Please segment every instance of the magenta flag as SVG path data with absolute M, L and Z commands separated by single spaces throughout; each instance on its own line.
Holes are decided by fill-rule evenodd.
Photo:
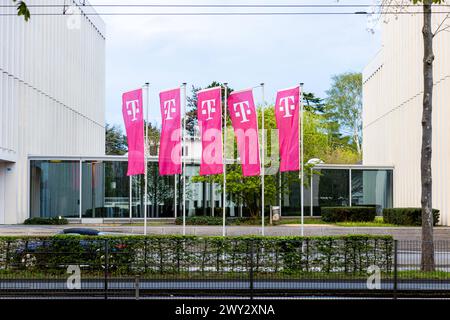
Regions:
M 127 174 L 128 176 L 141 174 L 145 174 L 144 144 L 144 131 L 143 108 L 142 89 L 136 90 L 124 93 L 122 97 L 122 111 L 127 135 L 128 145 L 128 169 Z
M 159 171 L 160 175 L 173 175 L 182 173 L 181 158 L 181 109 L 180 88 L 176 88 L 171 90 L 160 92 L 160 105 L 162 124 L 159 151 Z
M 278 91 L 275 106 L 275 113 L 277 125 L 279 132 L 280 165 L 280 172 L 295 171 L 300 170 L 300 162 L 299 158 L 300 148 L 300 137 L 299 139 L 300 125 L 299 119 L 300 113 L 300 86 L 292 88 Z
M 228 100 L 228 108 L 235 134 L 242 167 L 243 176 L 255 176 L 260 175 L 260 158 L 259 151 L 258 128 L 256 109 L 253 96 L 253 91 L 250 89 L 231 93 Z
M 222 124 L 222 109 L 221 86 L 213 88 L 202 90 L 197 93 L 198 102 L 197 115 L 201 134 L 202 146 L 202 155 L 200 167 L 200 175 L 213 175 L 223 173 L 223 159 Z

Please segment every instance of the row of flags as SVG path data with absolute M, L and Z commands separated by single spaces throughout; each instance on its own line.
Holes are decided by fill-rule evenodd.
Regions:
M 222 87 L 215 87 L 197 92 L 198 105 L 197 114 L 202 144 L 202 154 L 200 168 L 200 175 L 212 175 L 224 173 L 223 140 L 223 117 Z M 235 134 L 242 170 L 244 176 L 257 176 L 261 174 L 261 162 L 259 148 L 258 122 L 256 108 L 252 89 L 231 92 L 227 99 L 227 108 Z M 280 172 L 300 170 L 300 120 L 301 86 L 277 91 L 275 107 L 275 114 L 279 135 Z M 182 133 L 181 88 L 177 88 L 159 93 L 162 123 L 159 152 L 159 175 L 174 175 L 182 173 Z M 145 155 L 143 101 L 143 93 L 142 89 L 124 93 L 122 98 L 123 102 L 122 110 L 128 142 L 128 175 L 145 174 Z

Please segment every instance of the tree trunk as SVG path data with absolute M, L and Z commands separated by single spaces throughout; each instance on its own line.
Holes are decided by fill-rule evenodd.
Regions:
M 360 156 L 362 152 L 361 153 L 361 148 L 358 132 L 358 130 L 356 126 L 354 129 L 354 141 L 357 147 L 357 152 Z
M 422 29 L 424 44 L 424 58 L 423 62 L 424 84 L 423 110 L 422 123 L 422 138 L 421 161 L 421 178 L 422 192 L 421 196 L 422 214 L 422 250 L 421 267 L 422 271 L 434 271 L 435 267 L 434 254 L 433 231 L 432 198 L 432 170 L 431 166 L 432 152 L 432 109 L 433 87 L 433 63 L 434 59 L 433 48 L 433 34 L 431 29 L 432 9 L 432 0 L 424 0 L 423 9 L 424 24 Z

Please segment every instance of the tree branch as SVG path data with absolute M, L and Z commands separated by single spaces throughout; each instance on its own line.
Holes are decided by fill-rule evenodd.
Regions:
M 444 23 L 450 18 L 450 14 L 449 12 L 441 22 L 434 33 L 432 34 L 433 38 L 439 33 L 448 29 L 449 29 L 450 26 L 447 24 L 444 28 Z

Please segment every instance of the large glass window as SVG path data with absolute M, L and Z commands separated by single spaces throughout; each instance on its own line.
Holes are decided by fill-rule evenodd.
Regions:
M 283 216 L 301 216 L 301 186 L 298 172 L 287 172 L 281 174 L 281 181 L 279 181 L 280 187 L 279 187 L 281 194 L 281 205 L 282 209 L 281 211 Z M 303 189 L 303 205 L 304 215 L 310 215 L 310 190 L 307 184 Z M 305 173 L 305 183 L 308 178 Z
M 383 208 L 393 207 L 393 170 L 355 168 L 332 168 L 314 169 L 315 174 L 311 177 L 305 177 L 304 198 L 303 204 L 305 216 L 320 216 L 322 207 L 337 206 L 375 206 L 379 215 Z M 112 161 L 88 161 L 82 160 L 81 195 L 81 217 L 86 218 L 144 218 L 144 175 L 128 177 L 126 174 L 128 165 L 126 160 Z M 32 160 L 30 176 L 30 212 L 32 217 L 55 217 L 80 218 L 80 162 L 76 160 L 70 161 L 54 160 L 50 161 Z M 182 216 L 183 186 L 182 175 L 172 176 L 160 176 L 156 159 L 148 162 L 147 213 L 149 218 L 170 218 Z M 186 216 L 221 216 L 223 201 L 220 185 L 204 182 L 194 182 L 192 177 L 199 175 L 199 164 L 186 164 Z M 269 205 L 282 205 L 282 216 L 299 216 L 301 211 L 300 186 L 297 172 L 281 173 L 281 180 L 278 175 L 266 177 L 266 187 L 270 188 L 272 183 L 278 194 L 272 199 L 266 198 L 266 214 L 270 210 Z M 232 217 L 248 216 L 250 211 L 228 192 L 226 214 Z
M 78 161 L 31 161 L 30 184 L 30 213 L 31 217 L 56 217 L 60 216 L 68 218 L 79 218 L 79 198 L 80 184 L 79 180 L 80 174 Z
M 392 207 L 392 170 L 357 170 L 353 169 L 351 172 L 352 179 L 352 205 L 355 206 L 361 205 L 376 206 L 378 215 L 382 213 L 383 208 Z
M 83 172 L 82 179 L 83 183 L 82 198 L 82 218 L 129 218 L 129 179 L 126 174 L 127 170 L 127 163 L 116 161 L 90 161 L 82 163 L 82 168 Z
M 318 194 L 318 203 L 320 207 L 347 206 L 350 204 L 349 199 L 349 170 L 329 169 L 322 169 L 318 171 L 321 173 L 318 177 L 318 183 L 319 187 Z

